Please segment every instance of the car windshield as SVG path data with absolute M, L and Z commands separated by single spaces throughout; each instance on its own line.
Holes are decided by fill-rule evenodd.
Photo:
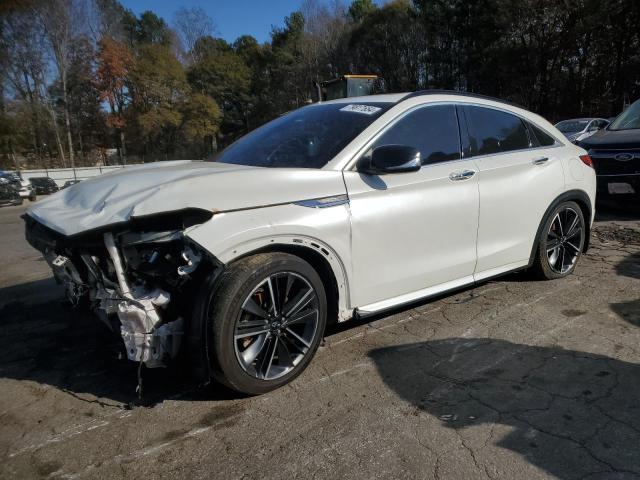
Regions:
M 339 103 L 316 104 L 296 110 L 268 123 L 243 137 L 228 147 L 213 160 L 218 162 L 251 166 L 278 168 L 322 168 L 352 140 L 393 104 L 377 102 Z
M 611 123 L 608 129 L 611 130 L 621 130 L 640 129 L 640 99 L 632 104 Z
M 585 129 L 590 120 L 567 120 L 557 123 L 556 127 L 560 132 L 565 133 L 579 132 Z

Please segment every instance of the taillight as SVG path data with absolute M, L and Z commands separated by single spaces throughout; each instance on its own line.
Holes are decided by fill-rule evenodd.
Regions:
M 590 156 L 588 155 L 581 155 L 579 158 L 584 164 L 592 168 L 594 168 L 594 165 L 592 160 Z

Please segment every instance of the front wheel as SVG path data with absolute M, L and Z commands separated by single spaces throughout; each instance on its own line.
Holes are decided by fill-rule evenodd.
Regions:
M 265 253 L 251 256 L 230 265 L 219 280 L 219 287 L 211 296 L 210 320 L 213 332 L 212 349 L 214 378 L 239 392 L 250 394 L 261 394 L 279 387 L 291 381 L 305 369 L 314 355 L 323 336 L 326 323 L 326 296 L 322 281 L 317 273 L 307 262 L 296 256 L 284 253 Z
M 538 249 L 534 265 L 534 269 L 538 276 L 547 279 L 561 278 L 572 273 L 583 250 L 586 236 L 585 220 L 581 208 L 574 202 L 564 202 L 554 209 L 543 225 L 538 242 Z

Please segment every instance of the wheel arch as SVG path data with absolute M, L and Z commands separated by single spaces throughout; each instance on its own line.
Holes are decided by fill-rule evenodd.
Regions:
M 583 252 L 587 252 L 589 246 L 591 229 L 591 221 L 593 213 L 593 206 L 590 198 L 586 192 L 582 190 L 570 190 L 558 196 L 549 206 L 545 212 L 539 224 L 530 255 L 529 262 L 529 267 L 532 266 L 535 260 L 535 256 L 539 246 L 540 234 L 549 216 L 556 207 L 563 202 L 568 201 L 572 201 L 579 205 L 585 219 L 585 240 L 583 248 Z
M 352 315 L 352 310 L 350 306 L 348 278 L 344 264 L 335 251 L 323 242 L 314 238 L 299 235 L 291 236 L 287 235 L 255 240 L 236 247 L 232 250 L 227 252 L 221 259 L 226 265 L 255 254 L 270 252 L 279 252 L 292 254 L 308 262 L 316 271 L 322 280 L 327 298 L 328 324 L 348 320 Z

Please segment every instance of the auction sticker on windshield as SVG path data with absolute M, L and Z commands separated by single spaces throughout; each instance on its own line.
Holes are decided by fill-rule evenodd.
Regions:
M 355 104 L 350 104 L 340 109 L 340 111 L 351 112 L 359 113 L 368 115 L 372 115 L 376 113 L 382 109 L 374 106 L 367 105 Z

